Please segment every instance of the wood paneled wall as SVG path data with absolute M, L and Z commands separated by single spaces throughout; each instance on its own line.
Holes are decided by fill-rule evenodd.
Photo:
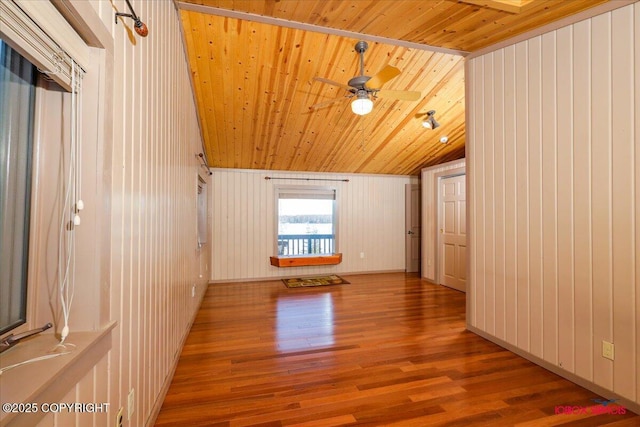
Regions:
M 110 359 L 112 378 L 111 403 L 126 407 L 127 395 L 132 388 L 136 390 L 137 402 L 133 425 L 144 425 L 175 362 L 207 283 L 200 278 L 200 253 L 197 247 L 197 189 L 199 166 L 196 156 L 201 150 L 201 140 L 178 16 L 172 2 L 137 2 L 136 13 L 144 19 L 151 32 L 147 38 L 136 37 L 133 44 L 121 23 L 113 24 L 112 9 L 101 18 L 110 26 L 115 41 L 114 58 L 114 132 L 112 156 L 113 172 L 111 226 L 112 266 L 111 310 L 114 318 L 119 322 Z M 199 284 L 196 297 L 192 297 L 192 287 Z M 118 2 L 119 9 L 126 10 L 125 2 Z
M 105 403 L 109 403 L 109 391 L 107 386 L 110 382 L 108 355 L 99 361 L 60 401 L 65 402 L 95 403 L 100 404 Z M 115 418 L 118 408 L 113 405 L 108 406 L 104 405 L 101 409 L 93 413 L 86 413 L 80 414 L 69 411 L 48 412 L 38 424 L 38 427 L 46 427 L 50 426 L 61 427 L 68 427 L 72 426 L 83 427 L 104 427 L 110 427 L 115 425 Z
M 454 173 L 458 174 L 463 173 L 466 166 L 466 159 L 453 161 L 423 169 L 421 173 L 422 207 L 421 215 L 422 219 L 421 224 L 422 245 L 421 256 L 421 276 L 426 279 L 437 283 L 437 267 L 438 259 L 437 255 L 438 229 L 438 203 L 437 187 L 440 177 L 447 176 Z
M 285 172 L 221 169 L 214 169 L 211 184 L 212 189 L 211 206 L 213 217 L 211 280 L 218 281 L 283 277 L 346 272 L 404 271 L 405 267 L 405 184 L 417 183 L 417 177 L 377 175 L 289 173 Z M 278 268 L 270 265 L 269 257 L 275 255 L 274 243 L 277 235 L 275 214 L 275 185 L 311 185 L 331 186 L 337 189 L 338 225 L 338 251 L 343 254 L 343 263 L 333 266 Z M 349 182 L 303 181 L 287 179 L 281 180 L 265 180 L 265 176 L 288 178 L 348 179 Z M 366 255 L 360 259 L 361 251 Z
M 40 422 L 40 426 L 114 426 L 118 408 L 124 407 L 125 426 L 145 426 L 162 403 L 163 387 L 167 386 L 182 345 L 207 285 L 209 247 L 197 248 L 197 190 L 198 174 L 203 172 L 195 155 L 203 149 L 177 12 L 172 1 L 134 2 L 136 12 L 149 27 L 149 37 L 141 38 L 134 33 L 131 19 L 114 22 L 114 11 L 128 11 L 124 0 L 105 1 L 91 0 L 91 6 L 113 37 L 113 47 L 103 52 L 104 64 L 98 69 L 99 101 L 83 100 L 105 128 L 104 152 L 99 152 L 94 161 L 110 164 L 107 169 L 93 168 L 91 164 L 82 166 L 88 180 L 107 182 L 105 210 L 96 214 L 107 237 L 96 235 L 89 246 L 83 246 L 80 250 L 90 252 L 96 244 L 110 249 L 105 257 L 110 279 L 107 283 L 83 283 L 82 286 L 95 287 L 106 301 L 108 320 L 118 322 L 113 334 L 112 350 L 65 396 L 64 402 L 109 402 L 109 413 L 95 414 L 60 413 L 48 415 Z M 101 307 L 87 300 L 74 302 L 83 306 L 78 312 L 98 311 Z M 134 389 L 134 411 L 130 418 L 127 413 L 127 396 Z
M 470 176 L 470 316 L 467 321 L 473 327 L 565 371 L 636 403 L 640 401 L 640 119 L 640 41 L 640 2 L 468 60 L 468 172 Z M 602 357 L 602 340 L 615 344 L 615 362 Z

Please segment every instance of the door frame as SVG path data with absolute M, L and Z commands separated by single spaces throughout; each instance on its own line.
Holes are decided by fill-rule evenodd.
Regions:
M 418 207 L 419 211 L 417 217 L 417 219 L 420 224 L 420 232 L 418 249 L 419 253 L 418 262 L 418 267 L 417 272 L 421 275 L 422 267 L 422 188 L 421 183 L 414 184 L 410 183 L 405 184 L 405 272 L 409 272 L 411 251 L 411 245 L 410 240 L 412 239 L 408 236 L 412 221 L 411 202 L 412 193 L 414 189 L 418 189 Z
M 447 170 L 434 174 L 434 200 L 433 200 L 436 212 L 435 213 L 434 229 L 433 230 L 435 238 L 435 247 L 432 248 L 434 256 L 434 275 L 436 283 L 442 285 L 441 269 L 440 264 L 441 259 L 440 258 L 441 234 L 439 231 L 442 218 L 442 211 L 441 204 L 442 200 L 440 192 L 440 188 L 442 179 L 463 175 L 466 177 L 466 166 Z M 468 199 L 464 202 L 468 205 Z M 468 244 L 468 232 L 467 234 L 467 246 Z M 468 213 L 468 209 L 464 210 L 469 214 Z M 466 221 L 469 218 L 465 218 Z M 468 182 L 468 177 L 466 179 Z

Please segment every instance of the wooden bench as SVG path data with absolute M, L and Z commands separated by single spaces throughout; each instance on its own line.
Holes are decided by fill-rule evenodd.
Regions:
M 336 265 L 342 262 L 342 255 L 340 252 L 335 254 L 331 254 L 315 256 L 271 256 L 270 261 L 271 265 L 277 267 L 292 267 L 307 266 L 330 265 Z

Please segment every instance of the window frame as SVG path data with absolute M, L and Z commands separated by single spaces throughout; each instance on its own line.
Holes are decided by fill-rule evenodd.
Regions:
M 12 334 L 18 334 L 42 326 L 51 316 L 43 316 L 42 306 L 50 307 L 42 301 L 49 298 L 48 290 L 43 287 L 41 266 L 47 262 L 47 253 L 43 251 L 43 233 L 47 226 L 47 220 L 52 218 L 43 211 L 48 204 L 43 200 L 43 194 L 50 192 L 42 180 L 48 179 L 45 162 L 47 155 L 42 153 L 47 149 L 43 146 L 51 143 L 47 136 L 52 130 L 59 131 L 59 127 L 51 127 L 50 123 L 44 118 L 52 96 L 59 91 L 66 92 L 57 82 L 51 81 L 40 72 L 36 72 L 34 84 L 34 109 L 32 119 L 32 137 L 30 174 L 28 178 L 31 186 L 29 200 L 30 209 L 29 213 L 27 242 L 26 281 L 26 313 L 25 322 L 0 334 L 0 340 Z M 43 312 L 48 313 L 48 309 Z
M 302 258 L 307 258 L 330 255 L 328 254 L 311 254 L 283 255 L 279 254 L 278 246 L 279 212 L 279 205 L 280 195 L 285 193 L 320 194 L 326 194 L 333 192 L 333 206 L 332 210 L 333 226 L 333 238 L 334 242 L 332 254 L 339 254 L 339 227 L 338 206 L 339 192 L 337 188 L 332 186 L 295 185 L 276 185 L 274 188 L 274 235 L 272 239 L 272 250 L 276 257 L 281 258 L 293 257 Z
M 197 207 L 196 205 L 197 217 L 196 221 L 197 225 L 197 235 L 198 247 L 199 249 L 208 243 L 208 219 L 207 215 L 208 211 L 208 184 L 207 179 L 203 177 L 198 172 L 197 177 L 197 194 L 196 199 Z
M 13 1 L 0 1 L 0 36 L 5 43 L 35 66 L 37 70 L 35 86 L 35 109 L 33 117 L 33 139 L 31 165 L 31 187 L 27 266 L 26 313 L 26 322 L 0 334 L 0 340 L 11 334 L 17 334 L 40 326 L 50 318 L 49 311 L 51 307 L 44 302 L 49 292 L 40 281 L 40 264 L 45 261 L 46 256 L 41 245 L 44 224 L 41 212 L 44 205 L 41 200 L 43 192 L 41 179 L 46 167 L 41 152 L 46 141 L 43 117 L 46 106 L 51 99 L 52 94 L 60 92 L 71 93 L 74 70 L 74 65 L 84 72 L 87 66 L 93 66 L 91 49 L 51 2 L 32 2 L 24 0 Z

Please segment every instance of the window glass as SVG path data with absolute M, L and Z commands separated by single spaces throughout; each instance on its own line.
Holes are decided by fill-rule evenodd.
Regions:
M 33 141 L 33 127 L 36 68 L 0 39 L 0 335 L 26 322 L 26 298 L 31 186 L 31 172 Z
M 197 195 L 197 219 L 198 239 L 198 243 L 200 247 L 207 243 L 207 191 L 206 182 L 202 178 L 198 176 Z
M 278 255 L 314 255 L 331 254 L 336 252 L 336 226 L 335 203 L 335 190 L 319 189 L 281 188 L 278 192 L 278 228 L 277 239 Z

